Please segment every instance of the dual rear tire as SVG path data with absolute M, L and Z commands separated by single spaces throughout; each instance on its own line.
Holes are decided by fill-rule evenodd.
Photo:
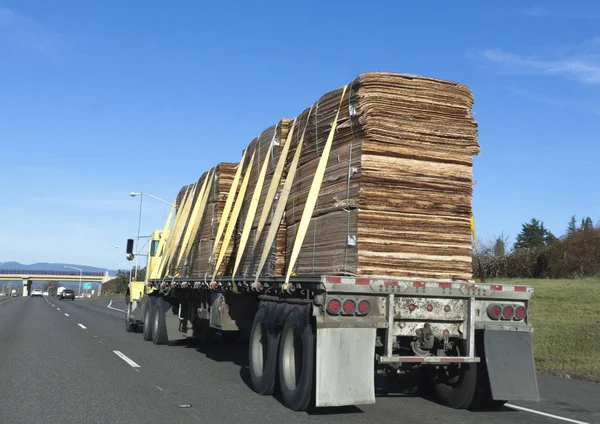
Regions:
M 279 388 L 284 405 L 293 410 L 299 411 L 308 409 L 312 399 L 315 363 L 314 330 L 306 307 L 295 307 L 288 311 L 282 328 L 276 318 L 281 311 L 277 310 L 282 305 L 273 305 L 273 307 L 261 307 L 255 317 L 250 337 L 249 360 L 250 375 L 253 388 L 257 393 L 265 395 L 272 394 Z

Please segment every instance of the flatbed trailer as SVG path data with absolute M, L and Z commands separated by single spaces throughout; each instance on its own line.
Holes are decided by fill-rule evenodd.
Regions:
M 279 392 L 283 402 L 290 410 L 374 403 L 376 375 L 400 384 L 411 380 L 430 390 L 439 402 L 453 408 L 497 408 L 510 400 L 535 400 L 539 399 L 528 310 L 532 287 L 477 283 L 471 280 L 472 209 L 472 158 L 479 150 L 468 87 L 420 77 L 375 73 L 365 74 L 340 89 L 329 92 L 293 120 L 284 120 L 264 131 L 249 144 L 238 164 L 222 163 L 205 172 L 196 183 L 181 188 L 162 231 L 153 231 L 149 246 L 145 281 L 130 283 L 127 294 L 126 331 L 142 330 L 144 340 L 165 344 L 183 337 L 196 337 L 208 344 L 217 330 L 226 339 L 247 340 L 252 389 L 263 396 Z M 299 259 L 311 245 L 304 242 L 312 222 L 312 268 Z M 315 221 L 328 217 L 318 228 L 344 228 L 339 234 L 318 233 Z M 343 252 L 343 268 L 338 262 L 328 251 Z M 346 255 L 351 247 L 354 266 L 347 268 Z M 128 260 L 134 259 L 132 239 L 127 244 Z M 233 342 L 231 349 L 243 348 Z
M 370 404 L 375 402 L 375 378 L 377 374 L 387 376 L 393 383 L 416 377 L 420 386 L 429 388 L 439 402 L 453 408 L 497 408 L 511 400 L 539 400 L 533 353 L 533 330 L 528 318 L 528 303 L 533 292 L 531 287 L 517 285 L 483 284 L 472 281 L 428 280 L 397 278 L 362 278 L 331 276 L 290 277 L 288 284 L 283 277 L 248 278 L 242 277 L 173 277 L 131 283 L 127 294 L 126 331 L 142 330 L 144 339 L 161 345 L 188 337 L 196 337 L 208 344 L 216 330 L 228 339 L 249 340 L 249 368 L 253 388 L 257 393 L 268 395 L 280 390 L 285 405 L 294 410 L 305 410 L 313 402 L 316 407 Z M 150 248 L 148 265 L 152 266 L 154 253 Z M 160 231 L 154 231 L 153 242 L 160 240 Z M 232 349 L 244 348 L 238 344 L 231 344 Z

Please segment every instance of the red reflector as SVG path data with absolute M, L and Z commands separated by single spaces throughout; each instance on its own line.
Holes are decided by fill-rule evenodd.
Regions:
M 521 320 L 524 319 L 527 314 L 526 308 L 522 306 L 518 306 L 515 310 L 515 317 L 517 320 Z
M 355 284 L 360 285 L 370 285 L 371 281 L 370 279 L 356 279 L 355 282 Z
M 500 319 L 500 318 L 502 314 L 502 308 L 498 305 L 489 305 L 487 309 L 487 313 L 489 318 L 496 320 Z
M 413 282 L 413 287 L 425 287 L 425 282 Z
M 355 312 L 356 307 L 356 303 L 352 300 L 346 300 L 343 304 L 343 310 L 345 314 L 351 314 Z
M 445 282 L 443 283 L 439 283 L 439 287 L 443 289 L 451 289 L 452 287 L 452 283 Z
M 416 308 L 417 307 L 413 304 L 410 304 L 408 308 L 411 312 L 415 310 Z
M 358 305 L 357 310 L 359 315 L 365 315 L 369 313 L 370 309 L 370 304 L 367 300 L 363 300 L 358 303 Z
M 396 281 L 385 281 L 384 284 L 384 286 L 398 286 L 398 282 Z
M 433 309 L 433 307 L 430 303 L 429 306 L 428 304 L 426 308 L 427 310 L 427 311 L 431 312 Z
M 490 288 L 490 290 L 497 291 L 501 291 L 503 290 L 503 286 L 501 285 L 491 285 Z
M 444 310 L 446 312 L 450 312 L 451 309 L 449 305 L 445 305 Z
M 514 309 L 513 307 L 509 305 L 510 306 L 505 306 L 503 309 L 503 317 L 506 319 L 512 319 L 514 315 Z
M 337 277 L 329 277 L 325 279 L 326 284 L 327 283 L 333 283 L 337 284 L 341 283 L 341 278 Z
M 342 306 L 340 301 L 336 299 L 330 299 L 327 305 L 327 312 L 331 314 L 339 314 L 341 310 Z
M 514 291 L 519 292 L 525 292 L 527 291 L 527 287 L 525 286 L 515 286 L 514 289 Z

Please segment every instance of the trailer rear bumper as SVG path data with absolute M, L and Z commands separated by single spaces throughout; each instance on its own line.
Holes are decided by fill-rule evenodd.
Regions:
M 495 326 L 486 326 L 483 337 L 486 363 L 489 376 L 489 381 L 493 399 L 506 401 L 517 400 L 524 400 L 539 401 L 539 395 L 533 349 L 533 330 L 525 331 L 519 331 L 493 328 Z
M 476 363 L 480 362 L 480 357 L 463 357 L 441 356 L 427 356 L 423 357 L 417 356 L 378 356 L 378 362 L 382 364 L 401 363 L 411 363 L 434 364 L 466 363 Z

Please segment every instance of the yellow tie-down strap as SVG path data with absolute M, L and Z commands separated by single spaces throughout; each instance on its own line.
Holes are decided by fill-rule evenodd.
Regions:
M 313 107 L 311 105 L 302 134 L 297 146 L 296 151 L 289 169 L 284 185 L 280 194 L 263 249 L 258 267 L 256 272 L 254 284 L 258 283 L 259 278 L 267 259 L 273 243 L 276 237 L 281 221 L 283 217 L 297 168 L 307 127 L 309 123 Z M 287 149 L 281 156 L 280 161 L 287 155 L 292 139 L 293 132 L 291 130 L 286 145 Z
M 190 213 L 191 208 L 195 198 L 195 193 L 199 183 L 195 182 L 186 200 L 181 214 L 175 224 L 173 235 L 171 239 L 171 245 L 169 249 L 169 255 L 167 259 L 166 266 L 167 267 L 166 272 L 168 272 L 173 261 L 173 257 L 177 248 L 178 243 L 177 242 L 181 239 L 183 231 L 187 224 Z
M 317 200 L 325 172 L 340 113 L 341 107 L 347 87 L 347 84 L 343 89 L 337 113 L 333 122 L 314 177 L 302 215 L 291 254 L 285 280 L 284 289 L 288 288 L 287 287 L 302 246 Z
M 260 171 L 259 175 L 253 194 L 247 215 L 246 215 L 240 241 L 232 274 L 232 283 L 233 283 L 247 243 L 255 217 L 263 187 L 266 174 L 270 160 L 270 155 L 272 150 L 273 142 L 271 142 L 265 157 L 265 159 Z M 257 148 L 260 141 L 260 136 L 257 141 Z
M 477 251 L 477 245 L 476 234 L 475 225 L 474 216 L 472 213 L 470 220 L 472 237 L 475 248 Z
M 186 229 L 182 245 L 176 265 L 176 269 L 178 269 L 181 262 L 182 258 L 187 258 L 193 242 L 194 236 L 196 235 L 203 218 L 213 177 L 214 177 L 213 170 L 211 170 L 204 181 L 199 194 L 198 199 L 195 204 L 192 212 L 191 217 Z M 189 241 L 192 236 L 192 242 Z
M 257 245 L 261 236 L 272 205 L 274 200 L 275 195 L 280 183 L 288 153 L 290 144 L 289 140 L 293 137 L 296 120 L 294 120 L 286 141 L 281 152 L 280 157 L 276 166 L 275 170 L 263 207 L 260 217 L 255 238 L 250 255 L 253 257 Z
M 183 213 L 183 208 L 192 188 L 193 187 L 188 187 L 185 192 L 183 197 L 181 206 L 178 211 L 175 215 L 171 228 L 164 237 L 164 247 L 156 273 L 156 278 L 162 278 L 164 273 L 164 269 L 168 261 L 171 254 L 171 247 L 173 243 L 173 239 L 172 235 L 175 234 L 175 230 L 181 218 L 181 214 Z M 176 201 L 173 204 L 173 208 L 177 208 Z M 165 228 L 170 224 L 168 221 Z
M 236 199 L 234 208 L 230 217 L 228 223 L 225 233 L 224 239 L 221 245 L 219 256 L 215 267 L 213 271 L 213 275 L 210 283 L 213 284 L 217 273 L 223 260 L 230 242 L 243 202 L 249 179 L 252 169 L 255 153 L 255 151 L 252 155 L 246 170 L 243 181 Z M 235 284 L 233 285 L 233 290 L 237 292 Z
M 241 177 L 243 165 L 245 160 L 247 150 L 244 150 L 241 160 L 237 168 L 235 176 L 231 187 L 230 188 L 223 212 L 220 219 L 219 225 L 212 250 L 209 259 L 209 263 L 212 262 L 221 238 L 226 227 L 231 209 L 233 204 L 238 187 L 239 181 Z
M 154 279 L 157 278 L 157 274 L 159 270 L 160 264 L 162 261 L 163 254 L 162 250 L 164 249 L 165 241 L 168 237 L 169 233 L 169 229 L 172 219 L 175 207 L 175 201 L 174 201 L 170 210 L 169 214 L 162 231 L 160 237 L 157 249 L 156 248 L 156 253 L 158 256 L 158 262 L 157 266 L 154 266 L 150 271 L 150 279 Z

